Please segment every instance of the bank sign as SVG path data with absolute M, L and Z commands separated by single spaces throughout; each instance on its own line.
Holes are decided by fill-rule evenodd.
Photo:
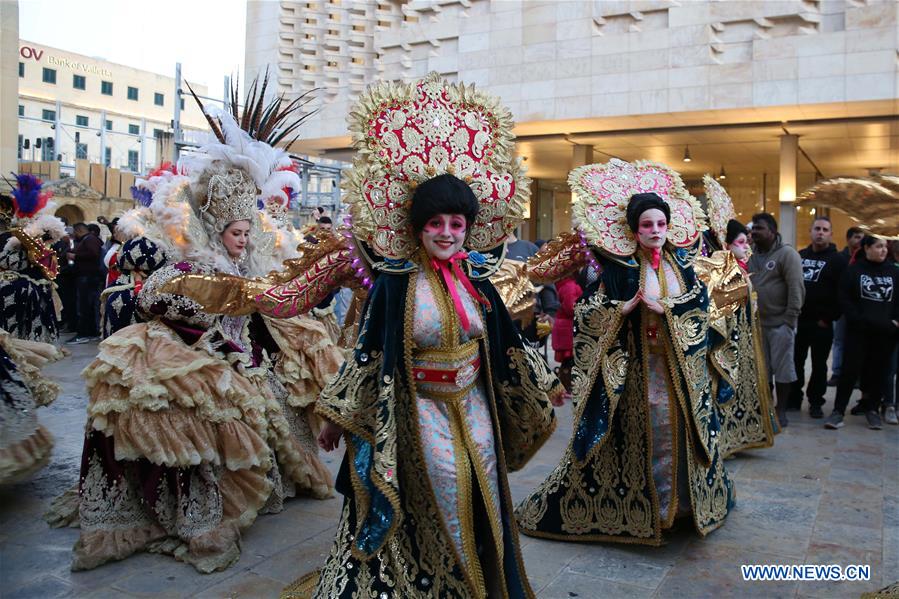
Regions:
M 112 73 L 110 70 L 97 65 L 73 60 L 47 53 L 44 49 L 23 45 L 19 51 L 20 57 L 26 60 L 33 60 L 37 62 L 42 62 L 45 58 L 47 64 L 56 67 L 63 67 L 73 71 L 77 71 L 111 77 Z

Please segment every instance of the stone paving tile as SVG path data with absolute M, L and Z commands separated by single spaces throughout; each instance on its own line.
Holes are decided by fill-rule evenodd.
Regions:
M 201 592 L 193 595 L 196 599 L 226 598 L 231 599 L 258 597 L 277 597 L 286 584 L 281 581 L 262 576 L 253 572 L 249 572 L 239 577 L 234 577 L 219 584 L 207 588 Z
M 6 599 L 33 599 L 38 598 L 45 599 L 70 596 L 72 591 L 69 585 L 53 576 L 49 575 L 33 579 L 27 584 L 11 590 L 7 587 L 3 586 L 1 595 Z
M 301 576 L 319 568 L 323 565 L 330 551 L 336 531 L 336 527 L 331 527 L 319 534 L 300 543 L 279 552 L 269 559 L 262 561 L 250 569 L 252 573 L 283 582 L 282 586 L 286 586 Z
M 812 543 L 805 563 L 816 564 L 836 564 L 842 567 L 849 565 L 868 565 L 871 569 L 871 580 L 862 582 L 806 581 L 799 583 L 799 593 L 821 597 L 841 597 L 858 596 L 862 593 L 877 590 L 883 586 L 882 582 L 885 572 L 882 566 L 881 557 L 881 552 L 860 550 L 842 544 L 826 543 Z M 895 575 L 896 569 L 891 572 Z
M 565 570 L 551 582 L 539 590 L 539 596 L 544 599 L 570 599 L 574 597 L 581 597 L 586 599 L 601 597 L 605 599 L 623 599 L 650 595 L 647 589 L 641 587 L 594 577 L 587 574 Z

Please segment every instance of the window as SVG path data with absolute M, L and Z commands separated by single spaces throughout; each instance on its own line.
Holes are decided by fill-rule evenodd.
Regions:
M 113 129 L 113 124 L 111 120 L 106 120 L 105 123 L 105 129 L 109 131 L 112 131 Z
M 183 110 L 185 109 L 185 102 L 184 98 L 180 98 L 180 109 Z
M 164 106 L 164 94 L 156 92 L 155 94 L 154 92 L 154 104 L 158 106 Z
M 25 65 L 22 61 L 17 64 L 19 65 L 18 69 L 19 77 L 22 78 L 25 76 Z
M 24 138 L 22 134 L 18 134 L 18 152 L 17 156 L 20 161 L 23 157 L 23 150 Z
M 134 135 L 139 135 L 140 133 L 140 127 L 137 125 L 133 124 L 129 124 L 128 129 L 129 134 Z
M 77 115 L 76 118 L 76 126 L 81 127 L 88 127 L 89 125 L 89 118 L 86 116 L 81 115 Z
M 127 99 L 137 101 L 139 98 L 139 93 L 138 88 L 134 87 L 128 86 L 127 91 Z
M 18 105 L 18 116 L 25 116 L 25 109 L 23 105 Z
M 113 83 L 108 81 L 101 81 L 101 93 L 104 95 L 113 96 Z
M 106 167 L 110 167 L 111 163 L 111 149 L 110 147 L 106 147 L 104 151 L 104 164 Z
M 55 110 L 43 109 L 42 112 L 42 119 L 46 121 L 56 121 L 56 114 Z
M 56 70 L 44 67 L 43 70 L 42 81 L 45 83 L 56 84 Z
M 44 141 L 41 150 L 41 161 L 51 161 L 55 159 L 54 152 L 54 137 L 47 137 Z
M 76 151 L 76 159 L 87 159 L 88 152 L 86 143 L 75 143 Z
M 139 159 L 138 155 L 138 151 L 134 150 L 128 150 L 128 164 L 127 168 L 131 171 L 138 172 L 138 163 Z
M 164 133 L 165 132 L 161 129 L 155 128 L 153 130 L 153 137 L 158 139 L 162 137 Z
M 84 90 L 86 89 L 86 77 L 79 75 L 73 75 L 73 89 Z

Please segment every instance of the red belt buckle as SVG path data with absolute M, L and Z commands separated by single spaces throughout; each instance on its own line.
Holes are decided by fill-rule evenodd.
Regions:
M 480 366 L 480 357 L 478 356 L 471 362 L 457 369 L 413 368 L 413 373 L 416 380 L 421 382 L 452 383 L 459 387 L 465 387 L 474 381 Z

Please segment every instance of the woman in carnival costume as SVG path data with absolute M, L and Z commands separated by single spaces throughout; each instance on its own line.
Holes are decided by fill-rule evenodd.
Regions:
M 563 390 L 542 359 L 522 341 L 488 277 L 500 265 L 505 235 L 520 221 L 530 187 L 512 154 L 511 115 L 495 99 L 462 84 L 450 84 L 435 74 L 413 84 L 380 84 L 369 88 L 351 114 L 350 125 L 358 153 L 346 187 L 355 244 L 373 264 L 374 281 L 363 311 L 358 339 L 340 374 L 323 392 L 316 409 L 328 422 L 318 440 L 326 450 L 335 448 L 342 436 L 348 448 L 336 483 L 345 500 L 332 552 L 321 572 L 297 582 L 290 594 L 312 586 L 319 597 L 533 597 L 523 568 L 506 472 L 523 466 L 549 436 L 555 424 L 551 402 L 559 401 Z M 286 314 L 313 306 L 302 295 L 312 275 L 306 273 L 289 283 L 265 291 L 248 282 L 223 300 L 228 310 Z M 204 295 L 204 303 L 221 295 L 217 292 Z
M 578 233 L 548 249 L 563 259 L 543 262 L 544 269 L 533 276 L 559 275 L 586 262 L 598 262 L 599 278 L 587 286 L 575 309 L 574 367 L 573 372 L 574 426 L 572 440 L 556 469 L 515 511 L 522 531 L 528 535 L 574 541 L 607 541 L 661 545 L 662 531 L 671 527 L 679 516 L 690 516 L 702 536 L 721 525 L 735 500 L 719 449 L 720 426 L 711 394 L 707 358 L 708 296 L 693 270 L 704 215 L 675 172 L 662 165 L 649 162 L 628 163 L 615 159 L 608 163 L 579 167 L 570 173 L 569 182 L 576 195 L 573 204 Z
M 721 428 L 720 451 L 723 458 L 746 449 L 772 446 L 779 428 L 774 414 L 760 339 L 758 313 L 746 266 L 749 248 L 747 229 L 737 221 L 731 200 L 722 186 L 709 175 L 705 175 L 704 181 L 708 205 L 711 235 L 724 250 L 715 251 L 707 257 L 698 257 L 695 268 L 697 275 L 709 288 L 709 358 L 712 394 L 716 401 Z
M 264 110 L 267 118 L 251 122 L 249 134 L 231 113 L 210 118 L 216 138 L 179 162 L 178 173 L 163 173 L 149 181 L 155 187 L 144 234 L 163 250 L 168 261 L 145 280 L 136 301 L 144 322 L 125 327 L 101 342 L 99 356 L 85 370 L 89 401 L 78 506 L 81 534 L 74 550 L 73 569 L 86 569 L 142 551 L 167 553 L 205 573 L 226 568 L 239 558 L 240 531 L 251 525 L 259 513 L 280 511 L 284 499 L 299 492 L 324 499 L 331 496 L 330 475 L 319 459 L 307 407 L 294 409 L 295 404 L 312 401 L 327 378 L 338 370 L 340 355 L 321 330 L 300 331 L 303 352 L 281 350 L 277 344 L 280 336 L 258 316 L 216 316 L 188 298 L 161 291 L 168 281 L 186 272 L 208 277 L 218 273 L 248 277 L 264 275 L 273 266 L 274 234 L 262 230 L 258 200 L 300 185 L 287 153 L 273 147 L 260 131 L 279 132 L 291 126 L 267 119 L 283 119 L 283 111 L 247 101 L 248 111 Z
M 30 174 L 16 175 L 11 198 L 4 197 L 4 214 L 0 223 L 0 326 L 15 337 L 26 340 L 54 343 L 58 340 L 58 309 L 60 303 L 56 293 L 54 280 L 58 272 L 57 257 L 49 246 L 66 234 L 63 222 L 51 213 L 55 204 L 49 201 L 53 193 L 42 190 L 42 180 Z
M 165 237 L 155 224 L 150 208 L 156 186 L 165 183 L 176 173 L 174 165 L 167 163 L 148 174 L 146 178 L 138 179 L 131 189 L 132 196 L 137 204 L 135 208 L 125 212 L 118 220 L 115 227 L 115 236 L 121 245 L 115 253 L 109 270 L 117 272 L 118 276 L 101 292 L 101 335 L 105 338 L 123 328 L 141 321 L 137 306 L 137 298 L 147 277 L 167 263 L 164 251 L 153 239 Z

